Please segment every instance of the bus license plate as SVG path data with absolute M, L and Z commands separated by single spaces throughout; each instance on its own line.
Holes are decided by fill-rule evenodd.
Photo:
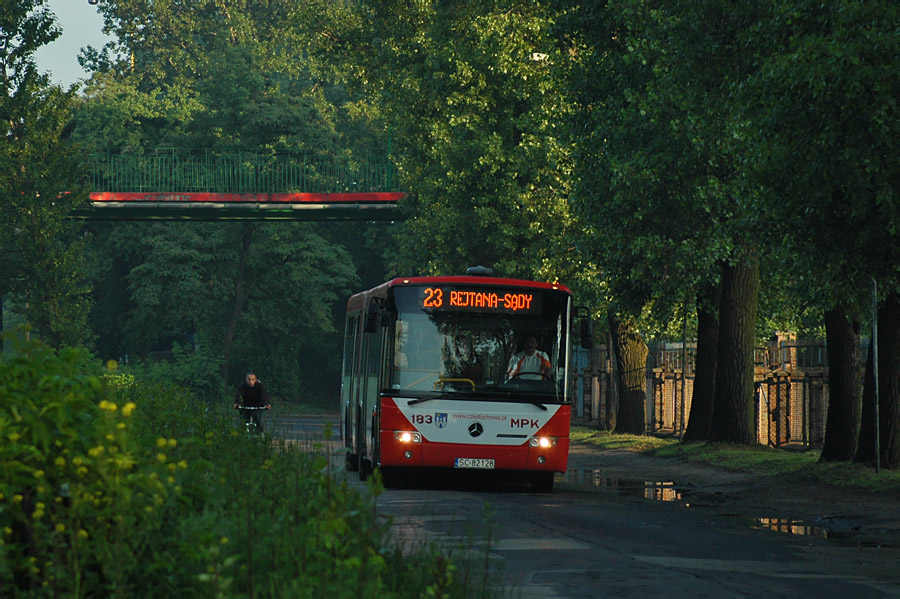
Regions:
M 455 467 L 458 468 L 487 469 L 495 469 L 495 459 L 471 458 L 455 458 Z

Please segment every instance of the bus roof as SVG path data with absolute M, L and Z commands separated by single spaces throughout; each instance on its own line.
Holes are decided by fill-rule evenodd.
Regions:
M 481 276 L 461 276 L 438 276 L 400 277 L 393 279 L 386 284 L 390 287 L 403 285 L 430 284 L 473 285 L 482 286 L 506 286 L 525 287 L 552 290 L 560 290 L 567 293 L 572 293 L 569 289 L 562 285 L 528 280 Z

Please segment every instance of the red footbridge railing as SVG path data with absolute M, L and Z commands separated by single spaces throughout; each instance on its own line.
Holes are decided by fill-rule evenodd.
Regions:
M 347 155 L 275 154 L 168 149 L 134 153 L 104 153 L 91 155 L 92 191 L 89 205 L 75 212 L 72 216 L 95 220 L 225 220 L 229 219 L 306 220 L 398 220 L 403 218 L 399 203 L 408 194 L 394 185 L 394 167 L 387 156 L 369 156 L 361 160 Z

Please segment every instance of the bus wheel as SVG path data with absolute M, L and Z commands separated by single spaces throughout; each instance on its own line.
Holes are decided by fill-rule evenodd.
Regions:
M 385 488 L 397 488 L 402 486 L 405 478 L 401 469 L 392 467 L 380 467 L 380 471 L 382 476 L 382 481 Z
M 358 462 L 358 466 L 359 480 L 365 482 L 368 478 L 372 471 L 371 462 L 361 454 L 360 454 Z
M 531 487 L 534 492 L 545 493 L 552 492 L 554 484 L 554 472 L 537 472 L 532 475 L 531 482 Z
M 357 455 L 350 450 L 350 448 L 346 448 L 346 452 L 345 456 L 346 460 L 346 470 L 349 472 L 355 472 L 358 468 L 358 459 Z

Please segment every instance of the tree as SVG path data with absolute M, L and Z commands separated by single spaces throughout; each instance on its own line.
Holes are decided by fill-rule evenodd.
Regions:
M 579 181 L 572 196 L 576 212 L 586 225 L 583 247 L 601 268 L 611 296 L 637 314 L 650 305 L 655 312 L 668 313 L 684 301 L 685 288 L 693 293 L 722 283 L 716 361 L 704 361 L 695 376 L 701 381 L 716 380 L 713 412 L 720 411 L 718 425 L 728 440 L 749 443 L 744 417 L 752 405 L 752 347 L 755 336 L 758 281 L 747 280 L 758 273 L 753 245 L 759 224 L 752 200 L 757 192 L 739 167 L 743 160 L 734 141 L 734 99 L 753 62 L 754 50 L 743 45 L 740 33 L 755 21 L 755 7 L 725 7 L 716 2 L 669 2 L 650 7 L 642 2 L 627 2 L 601 7 L 579 5 L 570 11 L 563 41 L 572 44 L 573 67 L 569 76 L 579 109 L 572 122 Z M 723 307 L 742 317 L 723 319 Z M 703 343 L 712 343 L 712 337 L 704 331 L 699 336 Z M 735 274 L 742 285 L 725 284 Z M 703 319 L 704 326 L 714 326 L 715 319 Z
M 861 414 L 861 393 L 859 349 L 860 324 L 858 320 L 848 319 L 846 306 L 839 306 L 833 309 L 825 311 L 826 343 L 828 351 L 829 385 L 829 401 L 824 444 L 821 456 L 821 461 L 851 461 L 855 455 L 858 443 Z
M 78 108 L 78 135 L 93 148 L 150 153 L 157 147 L 202 148 L 211 153 L 241 151 L 266 157 L 286 153 L 361 158 L 386 146 L 376 112 L 341 85 L 339 66 L 309 52 L 310 36 L 318 35 L 310 4 L 280 0 L 252 3 L 195 2 L 191 5 L 127 0 L 99 5 L 107 27 L 116 37 L 104 51 L 89 50 L 82 58 L 95 73 Z M 118 334 L 104 336 L 105 351 L 139 356 L 190 342 L 211 358 L 206 363 L 214 376 L 232 382 L 232 373 L 251 365 L 263 373 L 270 388 L 289 397 L 321 392 L 338 379 L 343 302 L 357 278 L 353 264 L 343 247 L 348 238 L 308 224 L 247 224 L 190 224 L 123 227 L 105 235 L 110 260 L 100 288 L 127 286 L 128 300 L 117 304 L 127 315 L 121 319 L 105 311 L 106 300 L 94 314 L 94 321 L 109 323 Z
M 216 371 L 204 374 L 232 384 L 234 371 L 256 368 L 273 391 L 286 397 L 297 397 L 304 391 L 318 390 L 322 384 L 309 373 L 334 370 L 340 366 L 327 356 L 339 356 L 340 335 L 336 331 L 331 307 L 339 297 L 346 297 L 357 276 L 347 253 L 315 234 L 311 223 L 245 223 L 208 223 L 119 225 L 105 236 L 107 254 L 122 256 L 128 297 L 120 339 L 122 345 L 107 350 L 139 356 L 171 348 L 173 342 L 193 343 L 198 349 L 215 357 Z M 122 274 L 110 271 L 108 277 L 122 281 Z
M 761 211 L 780 214 L 770 232 L 793 255 L 796 274 L 807 281 L 809 301 L 825 312 L 829 343 L 830 383 L 833 392 L 823 459 L 850 459 L 857 431 L 859 402 L 859 385 L 853 364 L 858 362 L 853 322 L 864 312 L 872 279 L 884 293 L 881 311 L 891 323 L 891 297 L 900 291 L 896 265 L 900 259 L 898 181 L 900 121 L 896 99 L 900 90 L 900 71 L 896 59 L 900 44 L 895 27 L 900 11 L 894 2 L 856 2 L 823 6 L 806 0 L 772 3 L 750 37 L 769 48 L 757 71 L 747 82 L 737 137 L 746 144 L 747 166 L 767 190 L 759 196 Z M 896 385 L 886 384 L 885 414 L 894 414 L 885 423 L 888 439 L 898 433 Z M 896 332 L 885 332 L 886 377 L 895 377 Z M 900 455 L 889 443 L 883 456 L 885 463 L 897 465 Z M 874 429 L 863 425 L 861 443 Z
M 554 94 L 552 70 L 556 57 L 547 33 L 550 21 L 542 5 L 499 1 L 444 4 L 383 2 L 357 3 L 346 14 L 326 13 L 322 28 L 323 51 L 342 57 L 362 86 L 381 108 L 392 134 L 392 153 L 404 183 L 416 192 L 405 203 L 410 218 L 397 229 L 400 254 L 393 264 L 394 272 L 461 273 L 469 266 L 482 263 L 505 275 L 531 277 L 540 272 L 551 279 L 565 267 L 564 232 L 570 223 L 564 198 L 567 182 L 561 175 L 566 156 L 554 124 L 565 107 L 564 98 Z
M 616 363 L 616 380 L 619 402 L 616 414 L 616 431 L 642 435 L 646 432 L 646 414 L 645 410 L 646 390 L 646 361 L 649 350 L 637 330 L 635 319 L 627 317 L 623 318 L 610 312 L 608 319 Z
M 59 37 L 60 31 L 43 0 L 17 0 L 0 10 L 0 200 L 0 226 L 5 232 L 0 238 L 0 295 L 10 294 L 41 337 L 50 345 L 76 345 L 87 341 L 86 321 L 89 308 L 83 253 L 84 240 L 78 237 L 80 226 L 65 220 L 69 212 L 87 200 L 85 169 L 79 158 L 81 154 L 68 139 L 69 105 L 72 94 L 50 84 L 47 76 L 39 72 L 34 62 L 35 50 Z

